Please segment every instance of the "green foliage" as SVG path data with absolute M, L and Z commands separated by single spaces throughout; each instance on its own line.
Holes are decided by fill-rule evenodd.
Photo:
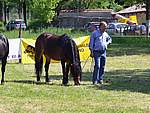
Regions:
M 95 0 L 95 2 L 93 2 L 90 4 L 90 8 L 94 8 L 107 9 L 113 9 L 115 11 L 121 10 L 122 8 L 122 6 L 121 6 L 116 3 L 115 4 L 115 0 L 104 0 L 98 1 L 100 0 Z
M 0 32 L 3 32 L 4 30 L 4 25 L 2 21 L 0 21 Z
M 27 29 L 33 29 L 35 33 L 36 32 L 37 32 L 38 29 L 42 28 L 44 23 L 41 21 L 37 20 L 34 20 L 30 21 Z
M 37 27 L 33 22 L 33 25 L 31 21 L 30 27 L 31 28 L 25 31 L 22 31 L 22 36 L 23 38 L 27 38 L 36 39 L 38 36 L 39 35 L 43 32 L 49 32 L 57 35 L 61 35 L 67 33 L 70 37 L 71 38 L 76 38 L 89 35 L 91 33 L 83 32 L 85 31 L 80 31 L 76 29 L 61 28 L 57 28 L 53 27 L 45 28 L 39 26 L 37 29 Z M 4 34 L 10 39 L 18 38 L 19 34 L 19 30 L 14 30 L 12 31 L 5 31 Z
M 136 4 L 145 3 L 147 1 L 145 0 L 125 0 L 124 2 L 124 6 L 131 6 Z
M 66 9 L 66 8 L 69 9 L 96 9 L 97 8 L 106 9 L 110 8 L 114 10 L 114 11 L 118 11 L 118 10 L 122 9 L 122 6 L 121 6 L 116 3 L 115 4 L 115 0 L 79 0 L 81 1 L 75 0 L 72 0 L 68 1 L 66 4 L 65 3 L 63 8 Z
M 52 1 L 46 0 L 32 0 L 32 4 L 31 8 L 32 14 L 32 19 L 34 19 L 34 21 L 39 21 L 41 23 L 47 23 L 51 22 L 53 18 L 56 14 L 54 10 L 56 8 L 57 4 L 59 1 L 60 0 L 50 0 Z

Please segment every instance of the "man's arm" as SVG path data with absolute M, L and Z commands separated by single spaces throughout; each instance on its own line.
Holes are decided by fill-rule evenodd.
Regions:
M 107 45 L 111 43 L 112 43 L 112 38 L 108 35 L 106 39 L 106 41 Z
M 93 32 L 90 38 L 89 46 L 90 52 L 90 56 L 93 57 L 93 53 L 94 41 L 94 34 Z

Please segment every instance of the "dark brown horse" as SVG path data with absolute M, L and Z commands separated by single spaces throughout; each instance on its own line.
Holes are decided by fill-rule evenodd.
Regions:
M 4 82 L 4 78 L 5 68 L 7 61 L 7 57 L 9 53 L 9 43 L 7 37 L 5 37 L 5 36 L 0 34 L 0 59 L 2 62 L 2 68 L 1 66 L 2 75 L 1 84 L 5 83 Z
M 45 70 L 46 79 L 45 77 L 46 82 L 49 82 L 48 73 L 48 72 L 50 61 L 51 59 L 56 60 L 62 61 L 61 62 L 63 75 L 63 79 L 62 83 L 63 85 L 67 85 L 68 81 L 68 77 L 69 69 L 71 74 L 73 77 L 74 83 L 75 85 L 79 85 L 80 84 L 81 74 L 81 69 L 79 53 L 76 43 L 65 34 L 61 36 L 58 36 L 53 34 L 47 33 L 43 33 L 36 39 L 35 46 L 35 68 L 37 77 L 37 81 L 40 81 L 40 76 L 42 72 L 43 62 L 43 55 L 46 57 Z

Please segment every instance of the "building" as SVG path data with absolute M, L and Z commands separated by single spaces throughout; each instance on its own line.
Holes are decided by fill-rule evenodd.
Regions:
M 146 5 L 144 4 L 139 4 L 132 6 L 122 10 L 116 13 L 119 14 L 128 18 L 131 16 L 136 16 L 138 24 L 146 24 Z
M 59 16 L 58 17 L 58 22 L 59 20 L 58 24 L 60 24 L 57 26 L 62 27 L 78 28 L 83 28 L 85 24 L 86 24 L 90 22 L 98 22 L 102 21 L 111 22 L 112 20 L 112 16 L 111 14 L 112 10 L 110 9 L 91 9 L 78 12 L 80 11 L 65 10 L 61 11 Z

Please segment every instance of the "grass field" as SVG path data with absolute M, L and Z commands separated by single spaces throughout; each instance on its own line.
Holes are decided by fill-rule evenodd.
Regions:
M 81 36 L 84 36 L 89 34 L 89 32 L 81 31 L 80 31 L 76 29 L 61 28 L 54 28 L 51 27 L 47 29 L 41 29 L 36 31 L 36 32 L 32 30 L 28 31 L 30 30 L 24 31 L 22 31 L 22 38 L 27 38 L 25 39 L 29 38 L 36 39 L 41 33 L 46 32 L 53 33 L 57 35 L 63 35 L 61 34 L 67 33 L 69 37 L 70 36 L 72 38 L 77 38 Z M 5 35 L 10 39 L 18 38 L 19 36 L 19 30 L 15 30 L 11 31 L 3 32 L 4 36 Z
M 60 64 L 51 64 L 50 67 L 49 73 L 51 81 L 48 85 L 44 83 L 44 77 L 42 77 L 42 81 L 40 84 L 36 84 L 36 80 L 34 72 L 34 65 L 26 65 L 15 63 L 8 63 L 6 67 L 6 72 L 5 81 L 6 81 L 4 85 L 0 85 L 0 113 L 150 113 L 150 48 L 150 38 L 114 38 L 112 43 L 109 47 L 107 54 L 108 55 L 107 59 L 104 84 L 102 85 L 91 85 L 91 75 L 92 65 L 91 61 L 86 62 L 84 61 L 82 62 L 82 66 L 86 63 L 85 67 L 83 69 L 83 80 L 80 86 L 74 86 L 73 84 L 72 77 L 69 78 L 69 82 L 68 86 L 61 86 L 62 79 L 61 66 Z

